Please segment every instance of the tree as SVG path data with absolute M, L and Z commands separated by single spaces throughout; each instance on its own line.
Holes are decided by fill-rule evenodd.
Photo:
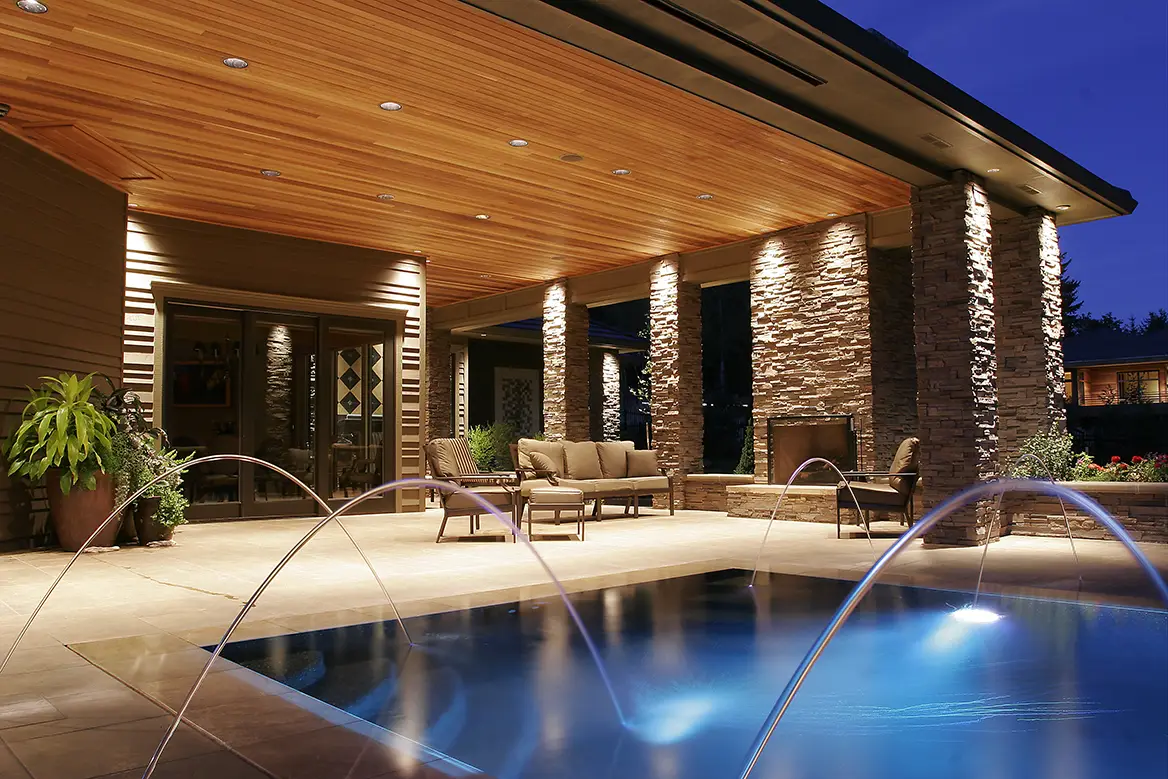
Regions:
M 1168 310 L 1161 308 L 1157 310 L 1149 313 L 1142 322 L 1140 328 L 1143 334 L 1148 334 L 1168 330 Z
M 1063 330 L 1065 335 L 1075 335 L 1081 330 L 1082 318 L 1078 313 L 1082 306 L 1078 293 L 1080 281 L 1069 276 L 1069 268 L 1072 261 L 1063 251 L 1059 256 L 1060 268 L 1060 287 L 1061 293 Z

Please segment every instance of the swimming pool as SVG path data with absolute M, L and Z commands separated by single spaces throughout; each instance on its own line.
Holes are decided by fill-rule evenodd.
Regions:
M 598 644 L 628 722 L 622 726 L 588 651 L 559 598 L 546 598 L 407 619 L 418 646 L 408 649 L 394 623 L 376 623 L 231 643 L 224 657 L 501 779 L 735 779 L 754 737 L 794 669 L 853 584 L 830 579 L 772 574 L 749 590 L 749 572 L 721 571 L 573 594 L 571 598 Z M 771 779 L 931 779 L 1168 777 L 1168 612 L 983 594 L 979 603 L 1003 617 L 990 625 L 954 620 L 952 611 L 970 602 L 970 593 L 878 585 L 824 654 L 774 735 L 754 776 Z

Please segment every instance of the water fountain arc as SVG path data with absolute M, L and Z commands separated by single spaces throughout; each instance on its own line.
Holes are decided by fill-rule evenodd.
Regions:
M 1057 483 L 1021 479 L 1006 482 L 996 481 L 974 486 L 947 499 L 929 512 L 890 547 L 855 586 L 835 613 L 832 619 L 803 659 L 780 696 L 755 740 L 746 763 L 738 779 L 749 779 L 775 729 L 825 648 L 873 585 L 884 568 L 912 542 L 950 514 L 974 501 L 995 496 L 1003 491 L 1024 488 L 1065 499 L 1102 522 L 1133 556 L 1152 582 L 1163 601 L 1168 607 L 1168 585 L 1120 522 L 1088 496 Z
M 212 666 L 235 631 L 266 589 L 285 566 L 325 525 L 365 501 L 394 490 L 415 488 L 440 490 L 465 495 L 503 523 L 505 527 L 527 546 L 555 586 L 571 617 L 580 631 L 610 697 L 622 729 L 627 727 L 627 721 L 610 679 L 605 669 L 598 650 L 580 616 L 557 577 L 517 524 L 478 494 L 449 482 L 420 478 L 410 478 L 383 484 L 353 498 L 315 524 L 282 558 L 250 597 L 233 620 L 211 654 L 176 713 L 168 729 L 161 739 L 143 773 L 142 779 L 150 779 L 165 749 L 176 731 L 200 686 L 208 675 Z
M 758 550 L 753 568 L 749 586 L 753 587 L 755 581 L 763 550 L 780 507 L 795 479 L 802 471 L 810 465 L 818 463 L 824 464 L 835 470 L 851 495 L 854 504 L 858 507 L 859 503 L 851 486 L 844 474 L 833 462 L 824 458 L 813 457 L 808 459 L 798 466 L 789 478 L 777 500 Z M 866 523 L 864 527 L 874 562 L 877 557 L 870 530 Z
M 201 464 L 224 461 L 245 462 L 265 467 L 287 478 L 307 493 L 327 512 L 331 510 L 328 504 L 313 490 L 297 477 L 277 465 L 252 456 L 236 454 L 215 454 L 198 458 L 175 466 L 156 476 L 116 507 L 82 545 L 54 580 L 28 618 L 0 664 L 0 675 L 4 671 L 22 640 L 47 601 L 64 577 L 84 552 L 104 529 L 156 483 Z M 387 589 L 368 558 L 344 525 L 338 521 L 338 525 L 356 549 L 390 605 L 407 641 L 412 643 L 406 627 L 398 614 L 396 606 Z
M 1076 550 L 1065 503 L 1060 495 L 1058 498 L 1072 554 L 1075 562 L 1079 585 L 1082 586 L 1082 566 Z M 1057 483 L 1050 468 L 1042 459 L 1031 453 L 1022 453 L 1013 463 L 1009 471 L 1013 472 L 1023 461 L 1034 461 L 1046 474 L 1051 483 Z M 976 607 L 979 599 L 985 566 L 990 545 L 988 540 L 984 546 L 972 605 Z M 993 538 L 993 522 L 997 521 L 1000 533 L 1001 523 L 1001 505 L 1006 489 L 998 493 L 994 514 L 991 518 L 990 526 L 987 530 L 989 540 Z

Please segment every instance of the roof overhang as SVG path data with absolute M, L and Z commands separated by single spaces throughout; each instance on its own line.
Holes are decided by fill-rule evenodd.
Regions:
M 919 187 L 941 182 L 952 170 L 964 169 L 985 177 L 989 194 L 999 204 L 1018 212 L 1037 207 L 1056 213 L 1058 224 L 1065 225 L 1131 213 L 1137 205 L 1130 193 L 1107 182 L 918 63 L 898 48 L 815 0 L 465 0 L 471 4 L 634 69 L 810 141 Z

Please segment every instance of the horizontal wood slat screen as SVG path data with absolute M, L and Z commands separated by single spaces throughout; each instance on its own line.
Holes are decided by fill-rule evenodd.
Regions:
M 5 123 L 18 128 L 47 123 L 74 124 L 103 137 L 166 178 L 117 182 L 143 211 L 348 244 L 431 256 L 428 304 L 436 306 L 725 243 L 827 218 L 909 204 L 908 185 L 807 141 L 456 0 L 381 0 L 344 4 L 251 0 L 243 3 L 73 0 L 55 3 L 46 15 L 0 12 L 0 93 L 13 109 Z M 251 66 L 237 71 L 222 65 L 226 56 L 244 57 Z M 397 101 L 402 111 L 379 110 L 382 101 Z M 262 168 L 280 170 L 279 178 L 259 175 Z M 527 147 L 513 148 L 510 139 L 527 139 Z M 51 151 L 53 139 L 37 140 Z
M 190 284 L 232 290 L 360 304 L 369 308 L 366 316 L 378 318 L 377 306 L 408 306 L 402 349 L 402 423 L 401 468 L 404 476 L 420 475 L 421 383 L 420 313 L 425 291 L 425 263 L 411 256 L 133 212 L 129 218 L 126 237 L 124 354 L 126 382 L 137 390 L 149 410 L 155 404 L 155 300 L 150 288 L 154 281 Z M 406 510 L 418 509 L 420 496 L 412 495 L 402 503 Z
M 0 131 L 0 435 L 8 436 L 27 399 L 27 387 L 38 385 L 40 375 L 99 372 L 120 379 L 122 358 L 121 337 L 125 234 L 125 199 L 124 194 Z M 40 488 L 31 494 L 10 482 L 0 469 L 0 548 L 23 545 L 44 529 L 48 514 Z

